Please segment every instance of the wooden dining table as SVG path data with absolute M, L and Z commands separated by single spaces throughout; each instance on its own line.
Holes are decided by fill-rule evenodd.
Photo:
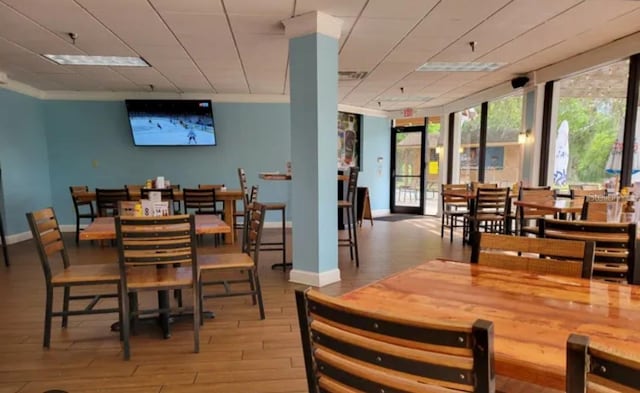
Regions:
M 97 217 L 94 221 L 87 226 L 84 230 L 80 232 L 79 238 L 82 240 L 112 240 L 116 238 L 115 222 L 114 217 Z M 228 234 L 232 232 L 230 225 L 215 215 L 210 215 L 203 214 L 199 215 L 195 215 L 196 234 L 200 235 L 211 234 Z
M 405 313 L 416 317 L 470 323 L 480 318 L 494 322 L 495 371 L 499 375 L 550 388 L 563 390 L 565 385 L 565 349 L 570 332 L 590 336 L 592 342 L 607 346 L 624 353 L 640 354 L 640 287 L 636 286 L 508 270 L 458 262 L 433 260 L 345 294 L 341 297 L 375 312 Z
M 224 207 L 224 220 L 231 229 L 234 225 L 233 221 L 236 210 L 236 201 L 242 200 L 243 196 L 242 190 L 238 189 L 228 189 L 224 190 L 216 190 L 216 200 L 223 201 Z M 73 194 L 81 201 L 96 201 L 96 194 L 92 191 L 87 192 L 80 192 Z M 225 232 L 225 243 L 232 244 L 235 242 L 235 232 L 231 230 L 229 232 Z M 175 200 L 183 201 L 183 194 L 182 190 L 174 190 L 174 196 Z M 131 200 L 140 200 L 140 191 L 129 193 Z
M 515 201 L 513 202 L 515 206 L 521 206 L 527 208 L 531 208 L 550 211 L 554 213 L 554 215 L 558 216 L 562 214 L 578 214 L 582 212 L 583 204 L 583 199 L 569 199 L 559 198 L 561 199 L 547 200 L 541 200 L 537 201 L 533 200 Z

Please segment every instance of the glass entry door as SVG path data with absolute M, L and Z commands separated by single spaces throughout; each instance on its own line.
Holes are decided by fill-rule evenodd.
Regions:
M 425 142 L 425 125 L 420 126 L 398 127 L 392 128 L 391 176 L 391 199 L 390 204 L 392 213 L 423 214 L 424 204 L 424 172 L 425 162 L 424 158 Z

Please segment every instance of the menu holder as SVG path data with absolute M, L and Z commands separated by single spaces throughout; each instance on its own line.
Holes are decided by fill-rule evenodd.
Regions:
M 169 206 L 169 201 L 161 201 L 141 200 L 142 208 L 142 216 L 148 217 L 153 216 L 166 216 L 170 215 Z

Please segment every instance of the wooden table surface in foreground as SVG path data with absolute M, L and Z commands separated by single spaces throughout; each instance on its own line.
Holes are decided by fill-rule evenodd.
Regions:
M 570 333 L 576 332 L 591 337 L 591 341 L 613 347 L 622 352 L 640 355 L 640 287 L 580 279 L 505 270 L 457 262 L 431 261 L 343 295 L 344 299 L 355 302 L 372 310 L 407 314 L 445 320 L 471 322 L 479 318 L 493 321 L 495 336 L 495 361 L 497 374 L 564 391 L 566 341 Z
M 115 227 L 115 222 L 113 217 L 99 217 L 86 228 L 80 232 L 80 240 L 108 240 L 116 238 Z M 231 228 L 228 224 L 221 220 L 217 216 L 211 215 L 196 215 L 195 226 L 196 224 L 196 234 L 227 234 L 231 232 Z
M 225 190 L 216 190 L 216 200 L 223 201 L 224 205 L 224 221 L 232 228 L 234 224 L 233 221 L 236 210 L 235 202 L 243 199 L 243 191 L 239 189 L 227 189 Z M 95 192 L 84 192 L 75 194 L 79 200 L 88 201 L 95 201 L 96 197 Z M 235 243 L 235 235 L 234 231 L 225 232 L 225 243 L 230 244 Z M 174 196 L 176 200 L 183 200 L 183 193 L 180 189 L 179 191 L 174 191 Z M 133 200 L 140 200 L 140 192 L 136 193 L 131 193 L 129 197 Z

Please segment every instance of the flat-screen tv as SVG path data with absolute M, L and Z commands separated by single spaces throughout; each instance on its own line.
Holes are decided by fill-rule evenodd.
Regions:
M 211 146 L 216 145 L 216 139 L 213 119 L 212 104 L 210 100 L 125 100 L 134 144 L 138 146 L 183 146 L 206 145 Z

